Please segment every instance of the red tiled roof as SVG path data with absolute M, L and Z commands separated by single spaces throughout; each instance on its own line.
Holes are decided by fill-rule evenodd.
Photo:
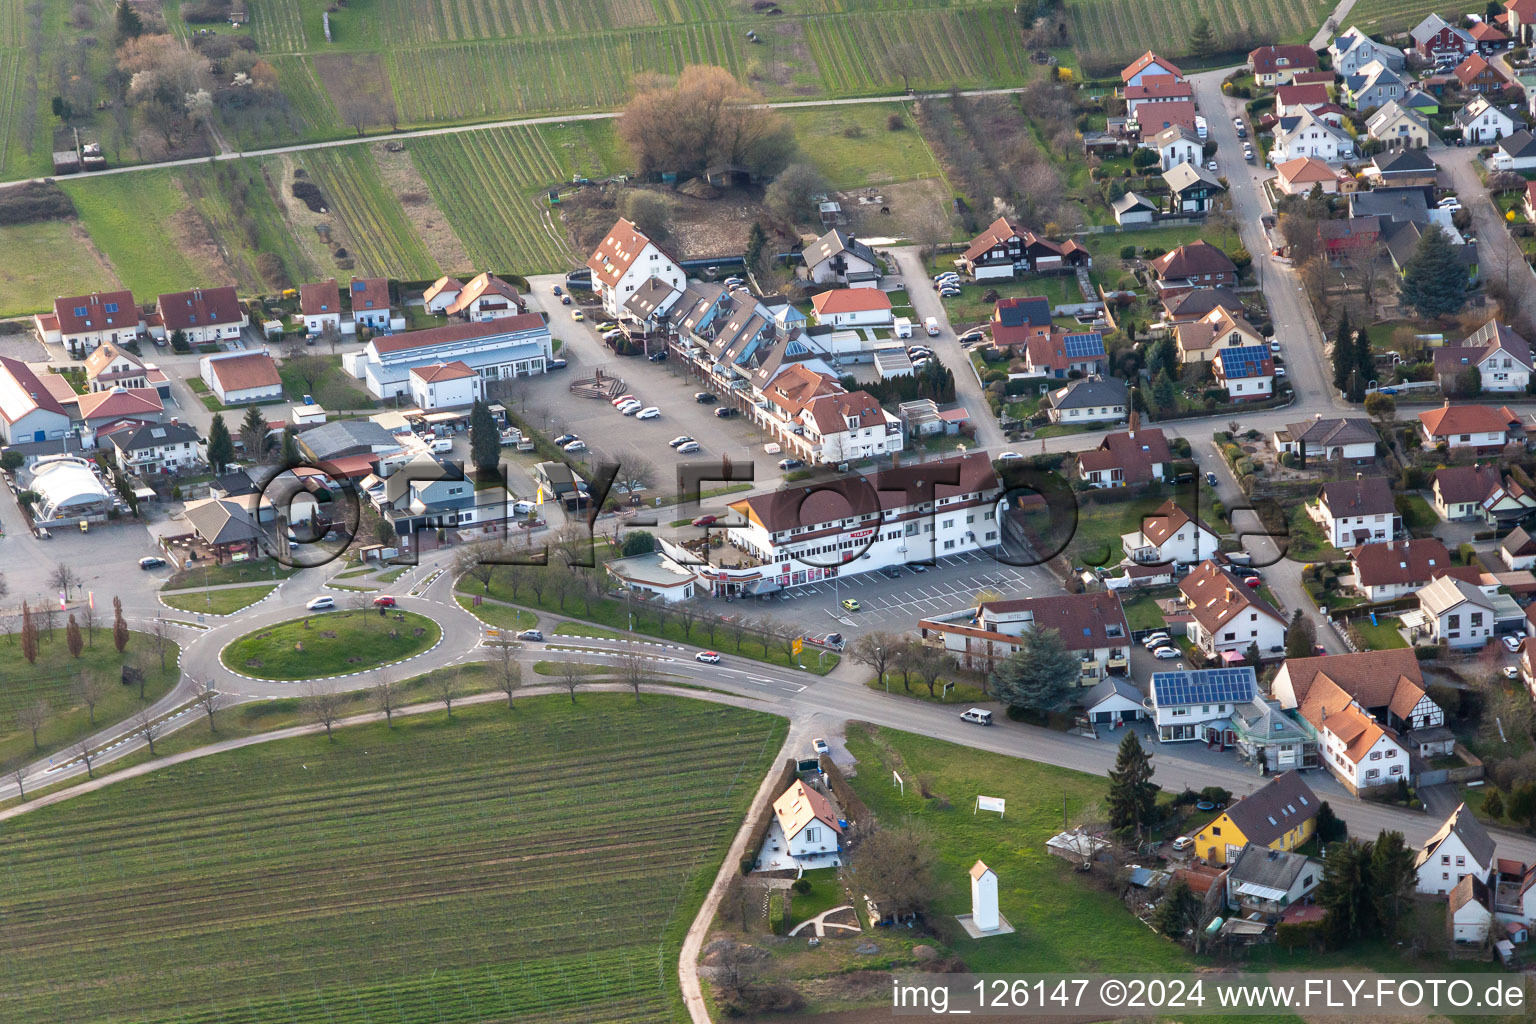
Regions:
M 136 327 L 141 319 L 130 291 L 122 290 L 76 297 L 56 298 L 54 305 L 54 311 L 61 333 L 65 335 L 73 335 L 96 331 Z M 109 312 L 108 306 L 116 307 Z
M 79 396 L 78 403 L 81 419 L 87 421 L 95 419 L 115 418 L 162 413 L 164 408 L 156 388 L 114 389 Z
M 647 244 L 655 244 L 631 222 L 624 218 L 620 218 L 588 260 L 586 265 L 592 270 L 594 279 L 610 287 L 615 285 L 638 257 Z
M 475 277 L 463 287 L 454 302 L 449 305 L 445 311 L 448 315 L 456 315 L 466 310 L 474 301 L 498 296 L 511 306 L 520 308 L 521 302 L 520 294 L 514 286 L 489 273 L 485 272 Z
M 424 302 L 429 304 L 440 294 L 447 292 L 455 295 L 462 291 L 464 286 L 458 279 L 443 275 L 424 291 Z
M 1154 62 L 1176 75 L 1182 76 L 1182 71 L 1166 59 L 1158 56 L 1149 50 L 1122 71 L 1122 81 L 1127 82 Z
M 197 327 L 215 326 L 240 323 L 245 314 L 241 310 L 235 288 L 230 286 L 161 294 L 157 301 L 157 309 L 166 330 L 171 332 Z
M 1174 75 L 1148 75 L 1139 85 L 1125 86 L 1124 97 L 1127 101 L 1190 98 L 1194 97 L 1192 87 L 1186 82 Z
M 818 316 L 845 313 L 890 310 L 892 306 L 889 296 L 883 291 L 873 288 L 847 288 L 829 291 L 818 294 L 812 300 L 813 307 Z
M 256 352 L 210 360 L 209 365 L 225 393 L 281 385 L 281 379 L 274 360 L 267 353 Z
M 457 360 L 449 362 L 411 368 L 411 373 L 426 383 L 430 383 L 475 377 L 477 373 L 462 361 Z
M 1307 84 L 1291 84 L 1278 87 L 1276 91 L 1276 108 L 1281 109 L 1297 104 L 1308 106 L 1325 104 L 1329 102 L 1328 87 L 1321 83 L 1311 83 Z
M 1190 612 L 1207 632 L 1213 633 L 1234 616 L 1250 608 L 1282 623 L 1286 620 L 1251 589 L 1221 570 L 1213 561 L 1206 560 L 1179 583 L 1179 589 L 1187 600 Z
M 1436 470 L 1432 479 L 1432 488 L 1438 492 L 1442 502 L 1448 505 L 1481 502 L 1502 485 L 1503 475 L 1498 467 L 1490 465 L 1472 465 L 1466 466 L 1446 467 Z
M 812 399 L 806 407 L 815 422 L 818 430 L 823 436 L 866 427 L 884 426 L 885 418 L 879 402 L 864 390 L 850 393 L 827 395 Z M 851 428 L 846 424 L 849 418 L 856 419 L 856 427 Z
M 1125 482 L 1132 484 L 1150 482 L 1152 478 L 1152 465 L 1161 463 L 1166 466 L 1171 460 L 1171 453 L 1163 430 L 1154 428 L 1127 432 L 1117 432 L 1106 435 L 1097 449 L 1080 453 L 1077 459 L 1082 471 L 1121 469 Z
M 1448 404 L 1440 408 L 1420 412 L 1419 417 L 1426 430 L 1433 436 L 1507 431 L 1511 422 L 1518 421 L 1519 417 L 1505 408 L 1497 410 L 1485 405 L 1454 405 Z
M 1248 55 L 1255 74 L 1267 74 L 1289 69 L 1312 70 L 1317 66 L 1317 53 L 1304 45 L 1294 44 L 1292 45 L 1270 45 L 1257 48 Z M 1279 63 L 1282 59 L 1287 62 L 1283 65 Z
M 62 415 L 68 415 L 56 398 L 26 363 L 9 357 L 0 356 L 0 371 L 9 375 L 26 398 L 17 397 L 14 403 L 6 401 L 8 396 L 0 391 L 0 414 L 9 422 L 13 422 L 32 412 L 34 407 Z
M 1180 246 L 1153 260 L 1151 266 L 1159 278 L 1187 278 L 1202 274 L 1235 274 L 1235 266 L 1223 251 L 1207 242 L 1200 241 Z
M 324 281 L 303 284 L 300 288 L 300 312 L 305 316 L 340 314 L 339 289 L 335 278 Z
M 1450 555 L 1442 542 L 1432 537 L 1398 542 L 1373 543 L 1357 546 L 1350 554 L 1360 586 L 1367 587 L 1432 581 L 1451 565 Z
M 353 278 L 349 285 L 352 311 L 387 310 L 390 305 L 388 279 L 382 277 L 361 279 Z

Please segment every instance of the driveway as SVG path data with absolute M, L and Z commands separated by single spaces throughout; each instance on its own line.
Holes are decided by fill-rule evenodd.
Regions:
M 1434 143 L 1428 153 L 1441 170 L 1443 183 L 1455 191 L 1463 206 L 1471 214 L 1473 231 L 1479 248 L 1479 261 L 1485 280 L 1497 280 L 1503 283 L 1507 271 L 1509 290 L 1516 309 L 1506 312 L 1507 319 L 1521 319 L 1530 324 L 1536 324 L 1536 277 L 1505 225 L 1502 216 L 1476 172 L 1478 147 L 1452 147 Z

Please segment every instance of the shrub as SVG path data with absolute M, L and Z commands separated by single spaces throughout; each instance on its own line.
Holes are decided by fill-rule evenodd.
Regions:
M 1000 370 L 990 370 L 985 373 L 983 380 L 984 384 L 998 383 L 1002 383 L 1006 384 L 1008 377 L 1007 372 Z
M 74 217 L 76 212 L 67 194 L 53 182 L 32 182 L 10 189 L 0 190 L 0 225 L 14 225 Z
M 812 884 L 808 879 L 800 878 L 793 883 L 792 887 L 795 892 L 802 895 L 810 893 L 812 889 Z
M 888 131 L 900 131 L 906 129 L 906 122 L 900 113 L 891 113 L 886 120 L 886 127 Z
M 1134 244 L 1123 246 L 1120 251 L 1120 259 L 1129 261 L 1135 258 L 1136 252 L 1136 247 Z
M 1230 791 L 1218 786 L 1206 786 L 1199 793 L 1200 799 L 1221 805 L 1230 801 L 1232 795 Z
M 1440 649 L 1436 647 L 1419 646 L 1414 648 L 1416 657 L 1419 661 L 1427 661 L 1439 659 L 1440 654 Z

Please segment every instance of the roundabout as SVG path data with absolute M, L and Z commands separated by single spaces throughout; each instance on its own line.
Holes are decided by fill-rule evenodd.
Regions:
M 254 630 L 227 643 L 218 658 L 225 669 L 248 678 L 285 681 L 301 681 L 347 676 L 408 660 L 433 649 L 442 639 L 442 629 L 435 620 L 417 613 L 391 608 L 384 617 L 372 608 L 318 613 L 283 621 Z

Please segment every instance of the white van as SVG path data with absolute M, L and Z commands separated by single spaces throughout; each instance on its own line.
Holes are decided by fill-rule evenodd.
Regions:
M 438 453 L 438 454 L 451 452 L 453 448 L 453 443 L 451 439 L 445 438 L 432 439 L 429 443 L 429 450 L 433 453 Z
M 896 317 L 893 322 L 895 334 L 895 337 L 899 339 L 907 339 L 913 337 L 913 324 L 910 318 L 906 317 Z
M 960 714 L 961 719 L 964 721 L 986 726 L 993 725 L 993 714 L 991 711 L 975 708 L 971 708 Z
M 925 319 L 924 324 L 926 332 L 929 337 L 938 336 L 940 332 L 938 321 L 935 317 L 930 316 Z
M 1208 125 L 1206 119 L 1202 116 L 1197 115 L 1195 118 L 1195 125 L 1197 136 L 1202 142 L 1207 140 L 1208 135 Z

